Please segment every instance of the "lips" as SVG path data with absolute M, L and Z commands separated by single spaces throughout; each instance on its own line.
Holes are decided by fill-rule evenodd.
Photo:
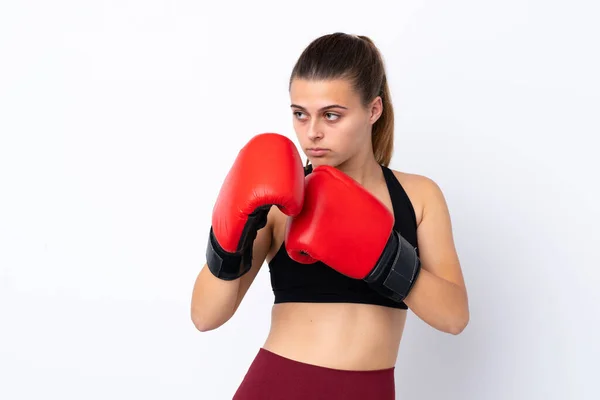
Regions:
M 324 156 L 330 151 L 329 149 L 321 148 L 309 148 L 306 150 L 308 155 L 314 157 L 320 157 Z

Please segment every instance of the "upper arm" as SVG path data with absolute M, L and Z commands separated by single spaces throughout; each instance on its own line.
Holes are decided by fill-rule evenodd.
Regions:
M 417 229 L 417 237 L 422 268 L 434 274 L 463 288 L 465 287 L 464 280 L 454 241 L 451 219 L 447 203 L 440 187 L 433 180 L 421 176 L 420 191 L 423 201 L 423 213 L 421 221 Z
M 277 207 L 271 207 L 267 219 L 267 224 L 257 232 L 257 235 L 253 244 L 253 251 L 252 264 L 250 270 L 240 278 L 237 298 L 233 313 L 236 311 L 264 263 L 272 244 L 273 237 L 274 217 L 274 213 Z

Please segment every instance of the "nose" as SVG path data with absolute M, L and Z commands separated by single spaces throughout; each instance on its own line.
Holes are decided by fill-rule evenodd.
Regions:
M 313 141 L 320 139 L 324 136 L 318 125 L 315 121 L 309 127 L 307 131 L 307 135 L 310 140 Z

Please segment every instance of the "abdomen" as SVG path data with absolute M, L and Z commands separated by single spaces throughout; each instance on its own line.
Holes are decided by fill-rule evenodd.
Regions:
M 271 328 L 263 348 L 285 357 L 298 361 L 331 368 L 347 370 L 373 370 L 394 367 L 406 318 L 406 310 L 373 305 L 348 303 L 282 303 L 273 305 Z

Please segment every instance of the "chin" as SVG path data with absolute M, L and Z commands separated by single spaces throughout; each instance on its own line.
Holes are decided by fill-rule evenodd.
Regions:
M 333 161 L 335 160 L 328 159 L 324 157 L 322 158 L 309 158 L 310 163 L 313 165 L 313 168 L 324 165 L 335 167 L 339 164 Z

